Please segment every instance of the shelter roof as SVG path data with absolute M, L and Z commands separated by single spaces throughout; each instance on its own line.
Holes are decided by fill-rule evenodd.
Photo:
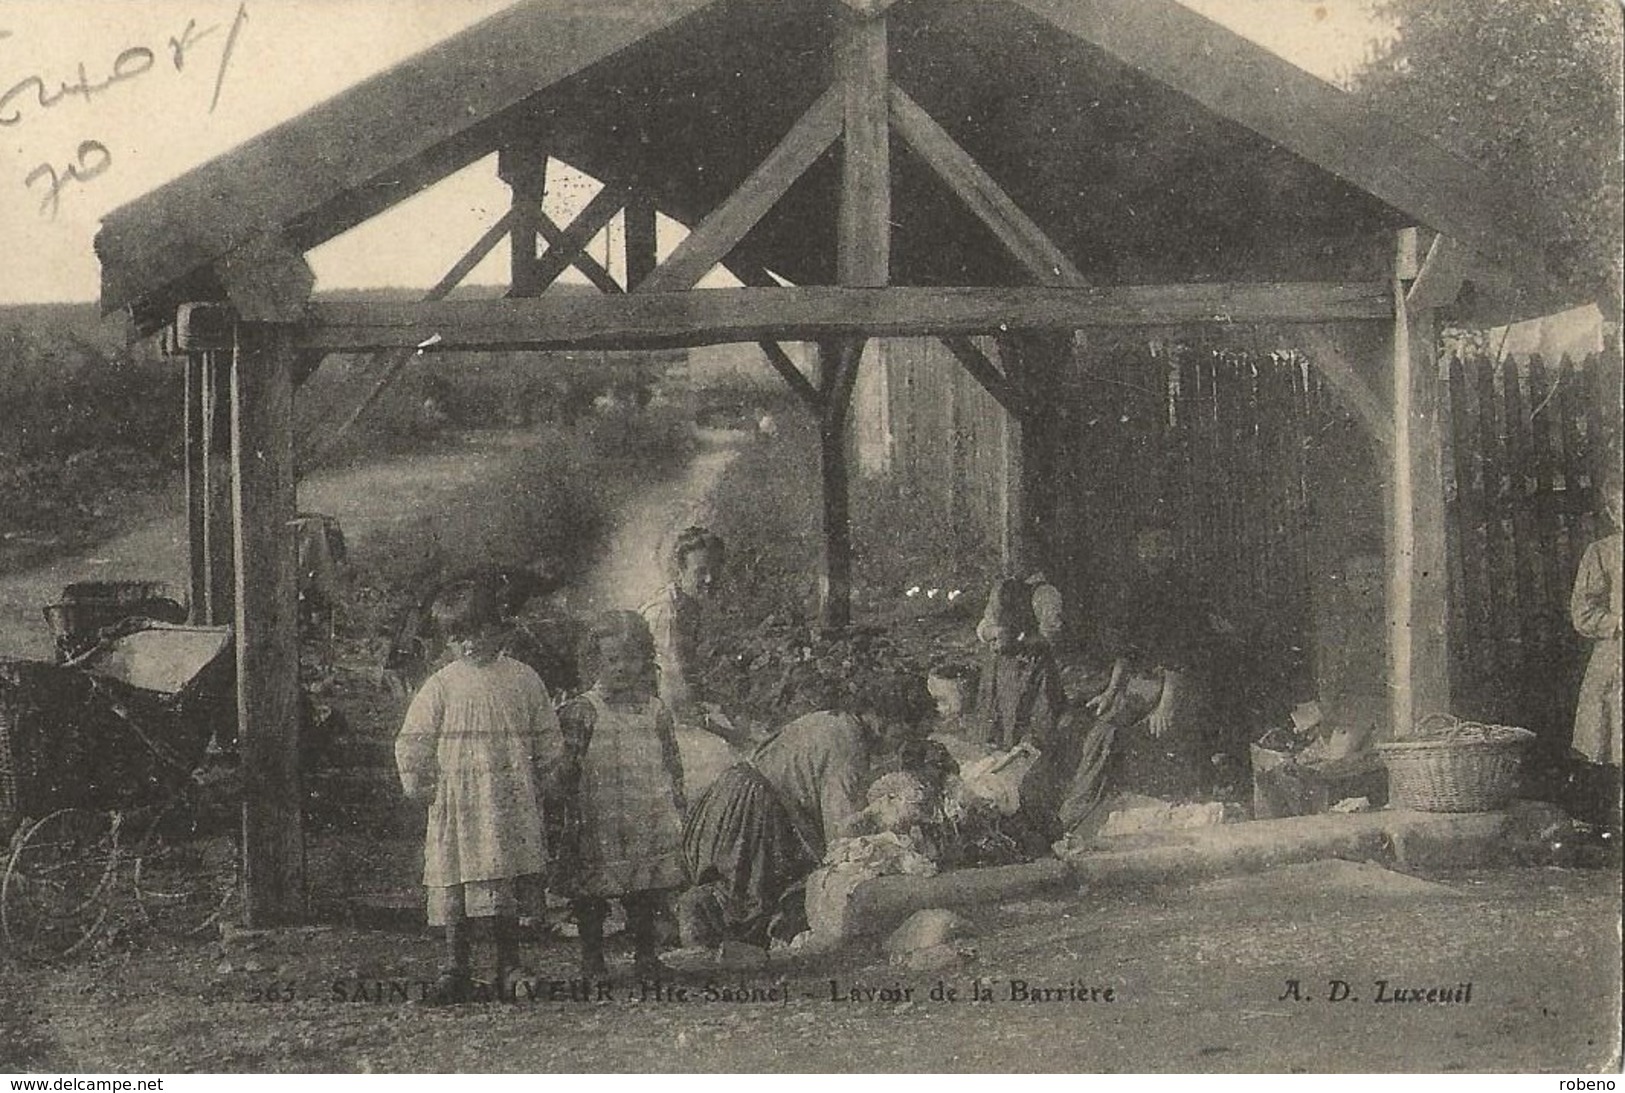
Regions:
M 1512 206 L 1477 168 L 1252 43 L 1168 0 L 904 0 L 889 9 L 892 78 L 963 145 L 1096 283 L 1381 277 L 1391 255 L 1390 228 L 1420 222 L 1526 273 L 1539 267 L 1537 211 Z M 281 234 L 302 250 L 318 245 L 497 149 L 525 141 L 604 180 L 637 181 L 669 215 L 693 224 L 728 196 L 829 84 L 835 23 L 844 10 L 832 0 L 525 0 L 110 213 L 95 241 L 103 269 L 102 305 L 154 319 L 182 300 L 219 297 L 211 266 L 264 234 Z M 1026 280 L 992 236 L 894 136 L 893 281 L 902 284 L 1002 284 Z M 739 255 L 801 284 L 833 280 L 838 145 L 804 175 L 740 244 Z

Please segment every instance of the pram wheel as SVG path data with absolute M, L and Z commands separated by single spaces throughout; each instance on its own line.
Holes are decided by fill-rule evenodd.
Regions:
M 190 792 L 176 798 L 158 814 L 146 831 L 134 866 L 134 889 L 143 918 L 151 927 L 174 936 L 193 936 L 214 928 L 237 907 L 240 896 L 240 852 L 234 829 L 206 822 Z
M 120 814 L 65 808 L 21 828 L 13 839 L 0 892 L 0 928 L 9 951 L 28 958 L 47 960 L 69 957 L 95 938 L 108 914 L 110 893 L 118 873 Z

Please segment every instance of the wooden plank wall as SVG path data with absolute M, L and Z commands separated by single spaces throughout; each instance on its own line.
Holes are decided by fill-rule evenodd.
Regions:
M 1526 726 L 1538 732 L 1544 745 L 1557 753 L 1566 748 L 1587 647 L 1569 626 L 1568 599 L 1579 561 L 1590 541 L 1607 533 L 1594 481 L 1609 461 L 1619 462 L 1618 343 L 1608 353 L 1550 361 L 1538 356 L 1498 360 L 1480 348 L 1458 346 L 1445 360 L 1451 426 L 1446 471 L 1451 533 L 1452 627 L 1463 638 L 1453 644 L 1456 701 L 1462 714 Z
M 1172 332 L 1139 340 L 1092 335 L 1080 348 L 1075 373 L 1061 399 L 1060 505 L 1060 574 L 1085 620 L 1121 607 L 1113 601 L 1132 567 L 1134 531 L 1147 523 L 1163 523 L 1172 530 L 1183 570 L 1205 588 L 1217 609 L 1249 635 L 1258 635 L 1286 652 L 1309 650 L 1313 454 L 1337 409 L 1302 355 L 1276 349 L 1273 341 L 1234 333 L 1226 340 Z
M 907 502 L 916 503 L 941 516 L 955 554 L 980 556 L 991 572 L 996 565 L 1002 513 L 1002 454 L 1006 424 L 1003 410 L 961 366 L 946 347 L 937 339 L 886 339 L 878 343 L 888 375 L 886 388 L 893 439 L 893 469 L 898 494 Z M 997 354 L 991 339 L 975 339 L 979 347 L 994 360 Z
M 1293 627 L 1307 624 L 1309 547 L 1305 525 L 1312 495 L 1310 450 L 1338 407 L 1301 360 L 1254 347 L 1220 348 L 1219 343 L 1090 335 L 1077 338 L 1075 366 L 1052 393 L 1058 404 L 1059 458 L 1047 471 L 1057 500 L 1055 551 L 1051 573 L 1084 623 L 1101 609 L 1131 557 L 1133 528 L 1157 516 L 1172 523 L 1185 566 L 1208 586 L 1215 600 L 1249 616 L 1284 601 Z M 940 513 L 959 551 L 980 552 L 990 573 L 996 567 L 1003 484 L 1004 413 L 939 342 L 895 338 L 884 343 L 897 493 Z M 997 361 L 991 339 L 982 348 Z
M 1287 335 L 1235 330 L 1223 338 L 1185 330 L 1143 338 L 1080 334 L 1073 372 L 1059 386 L 1060 452 L 1055 466 L 1057 549 L 1052 571 L 1085 635 L 1106 607 L 1131 559 L 1133 528 L 1157 516 L 1173 526 L 1183 564 L 1288 681 L 1304 688 L 1313 669 L 1316 584 L 1342 580 L 1348 559 L 1382 554 L 1382 466 L 1371 441 Z M 1567 622 L 1568 593 L 1585 546 L 1605 532 L 1592 479 L 1609 458 L 1620 459 L 1618 344 L 1607 356 L 1507 362 L 1461 350 L 1446 356 L 1446 446 L 1454 705 L 1458 714 L 1529 726 L 1552 748 L 1566 747 L 1586 649 Z M 957 550 L 983 550 L 989 572 L 996 567 L 1003 413 L 936 341 L 887 341 L 896 489 L 923 501 L 952 527 Z

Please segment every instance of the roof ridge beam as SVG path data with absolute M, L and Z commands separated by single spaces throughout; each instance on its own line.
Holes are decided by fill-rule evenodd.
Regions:
M 755 225 L 839 136 L 842 124 L 842 100 L 838 89 L 832 88 L 821 94 L 761 163 L 724 202 L 703 219 L 663 263 L 636 288 L 638 293 L 680 291 L 692 288 L 711 269 L 721 263 Z
M 1070 259 L 1017 204 L 979 163 L 926 111 L 894 82 L 889 89 L 891 123 L 909 146 L 1033 276 L 1040 284 L 1082 286 L 1088 283 Z

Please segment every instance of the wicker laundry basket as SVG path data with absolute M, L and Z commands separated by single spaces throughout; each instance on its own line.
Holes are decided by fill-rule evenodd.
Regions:
M 1512 799 L 1525 749 L 1536 737 L 1529 729 L 1459 720 L 1443 715 L 1434 715 L 1418 723 L 1414 737 L 1404 740 L 1377 744 L 1377 750 L 1390 775 L 1390 806 L 1432 812 L 1479 812 L 1500 810 Z

